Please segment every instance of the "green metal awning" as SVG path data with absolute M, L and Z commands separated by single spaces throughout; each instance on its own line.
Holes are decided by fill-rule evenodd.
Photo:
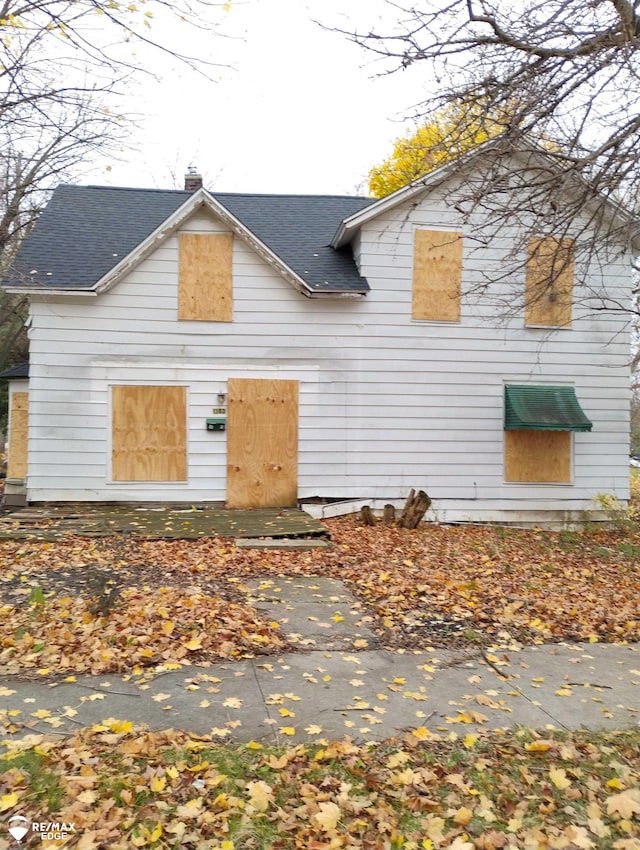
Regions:
M 522 385 L 505 385 L 505 407 L 504 430 L 515 430 L 591 431 L 592 422 L 587 418 L 576 397 L 574 388 L 570 386 Z

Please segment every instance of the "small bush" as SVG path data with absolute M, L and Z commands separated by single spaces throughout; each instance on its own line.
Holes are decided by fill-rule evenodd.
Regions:
M 623 505 L 615 495 L 606 493 L 600 493 L 593 497 L 594 508 L 604 513 L 607 521 L 614 530 L 621 532 L 627 532 L 635 527 L 635 522 L 628 508 Z

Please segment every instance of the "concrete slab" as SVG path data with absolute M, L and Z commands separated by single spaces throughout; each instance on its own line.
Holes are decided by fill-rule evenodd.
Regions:
M 267 601 L 284 602 L 295 604 L 302 602 L 312 602 L 332 604 L 337 603 L 356 604 L 356 600 L 353 595 L 341 581 L 319 576 L 280 576 L 276 578 L 255 579 L 250 581 L 245 585 L 249 588 L 251 601 L 260 602 Z
M 144 697 L 146 701 L 161 702 L 165 713 L 161 724 L 153 727 L 159 729 L 169 727 L 187 729 L 203 735 L 211 734 L 222 739 L 228 737 L 244 741 L 251 740 L 257 734 L 264 734 L 270 727 L 263 722 L 268 718 L 260 689 L 257 685 L 253 663 L 244 661 L 231 664 L 219 664 L 212 668 L 191 667 L 164 675 L 147 683 Z
M 83 676 L 71 683 L 47 683 L 10 677 L 0 678 L 0 727 L 3 737 L 10 738 L 36 732 L 66 734 L 75 729 L 114 718 L 145 724 L 153 729 L 174 728 L 230 740 L 280 743 L 349 735 L 357 740 L 382 740 L 411 728 L 424 727 L 433 733 L 463 735 L 480 728 L 495 729 L 517 726 L 603 729 L 637 727 L 640 713 L 640 646 L 601 647 L 596 657 L 586 658 L 588 647 L 552 646 L 525 649 L 507 669 L 509 679 L 500 678 L 482 658 L 459 660 L 451 653 L 396 653 L 384 650 L 359 652 L 317 651 L 201 667 L 187 667 L 153 677 Z M 615 670 L 610 688 L 567 686 L 568 681 L 577 681 L 575 657 L 590 674 L 605 674 L 605 667 Z M 565 696 L 556 694 L 564 685 L 570 692 Z
M 293 644 L 315 649 L 372 648 L 377 644 L 377 637 L 368 624 L 371 618 L 362 610 L 362 604 L 353 597 L 340 581 L 319 577 L 282 577 L 277 579 L 258 580 L 247 583 L 250 593 L 248 601 L 271 619 L 276 620 L 281 624 L 283 634 Z
M 332 544 L 329 541 L 321 539 L 287 538 L 278 539 L 264 538 L 240 538 L 236 539 L 236 548 L 245 549 L 253 549 L 273 551 L 283 550 L 299 550 L 303 551 L 318 548 L 330 548 Z
M 574 728 L 578 716 L 582 727 L 593 729 L 615 729 L 637 724 L 640 720 L 640 651 L 638 645 L 592 644 L 556 644 L 552 645 L 523 648 L 509 670 L 512 684 L 535 705 L 542 705 L 558 727 Z

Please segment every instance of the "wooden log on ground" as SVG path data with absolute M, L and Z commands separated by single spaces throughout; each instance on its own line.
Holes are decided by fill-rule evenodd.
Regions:
M 390 504 L 386 504 L 384 507 L 383 521 L 385 525 L 389 526 L 394 524 L 396 518 L 395 513 L 395 509 L 394 505 Z
M 415 491 L 412 487 L 408 496 L 398 521 L 398 526 L 403 528 L 403 523 L 408 513 L 410 506 L 415 498 Z
M 363 523 L 368 526 L 372 526 L 376 525 L 376 520 L 369 505 L 366 505 L 361 508 L 360 516 Z
M 429 507 L 431 503 L 431 500 L 424 490 L 420 490 L 416 493 L 412 488 L 406 502 L 398 523 L 398 527 L 409 529 L 415 529 L 421 521 Z

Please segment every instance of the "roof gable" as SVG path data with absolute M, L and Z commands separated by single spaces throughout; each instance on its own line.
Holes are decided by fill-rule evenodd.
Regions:
M 501 157 L 508 156 L 523 158 L 527 166 L 542 164 L 546 170 L 555 169 L 560 172 L 561 168 L 552 154 L 532 142 L 513 145 L 509 139 L 503 136 L 487 140 L 460 157 L 435 169 L 389 195 L 379 199 L 374 199 L 372 203 L 344 218 L 340 223 L 331 241 L 332 247 L 339 251 L 349 244 L 356 232 L 366 223 L 423 193 L 427 192 L 439 185 L 462 166 L 480 162 L 491 152 Z M 599 203 L 603 204 L 610 217 L 628 224 L 634 220 L 632 213 L 610 197 L 596 192 L 594 198 Z M 579 175 L 574 175 L 575 182 L 582 187 L 588 186 L 587 180 Z M 634 244 L 639 242 L 637 233 L 634 237 Z
M 337 225 L 342 219 L 372 203 L 372 199 L 344 196 L 249 195 L 168 190 L 124 189 L 105 187 L 64 185 L 57 188 L 33 231 L 23 245 L 4 284 L 10 288 L 96 293 L 110 287 L 175 230 L 198 208 L 205 206 L 221 218 L 299 290 L 311 296 L 367 293 L 369 287 L 356 268 L 350 250 L 335 250 L 329 243 Z
M 190 196 L 187 192 L 161 192 L 150 190 L 123 191 L 118 189 L 61 185 L 56 189 L 33 230 L 21 248 L 5 283 L 25 287 L 44 287 L 59 290 L 75 290 L 90 289 L 130 253 Z

